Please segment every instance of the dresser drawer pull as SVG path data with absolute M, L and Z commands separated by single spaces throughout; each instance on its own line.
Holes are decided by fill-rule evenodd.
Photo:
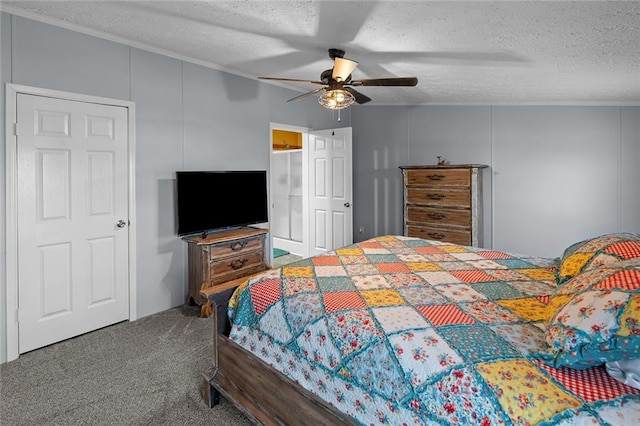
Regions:
M 242 268 L 248 260 L 247 258 L 241 259 L 243 260 L 237 259 L 235 260 L 230 263 L 229 264 L 229 268 L 230 266 L 233 270 L 237 270 Z
M 433 232 L 429 232 L 426 234 L 433 239 L 438 240 L 440 240 L 446 237 L 446 235 L 442 233 Z
M 248 240 L 244 240 L 246 241 L 238 242 L 237 242 L 229 246 L 232 251 L 238 251 L 243 249 L 247 244 Z
M 442 180 L 446 177 L 445 175 L 437 174 L 431 174 L 433 175 L 428 175 L 428 178 L 431 180 L 438 180 L 436 181 Z
M 445 198 L 446 197 L 444 194 L 440 194 L 434 193 L 436 194 L 427 194 L 427 198 L 431 199 L 432 200 L 441 200 Z
M 445 218 L 446 216 L 445 214 L 441 213 L 429 213 L 428 216 L 432 219 L 437 220 L 441 220 Z

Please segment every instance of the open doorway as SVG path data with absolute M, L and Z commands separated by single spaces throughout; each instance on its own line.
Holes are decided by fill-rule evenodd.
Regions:
M 270 150 L 271 154 L 270 167 L 270 197 L 271 203 L 270 228 L 275 266 L 308 256 L 308 244 L 307 195 L 305 190 L 307 183 L 306 153 L 304 149 L 308 140 L 308 129 L 297 127 L 272 123 L 270 131 Z

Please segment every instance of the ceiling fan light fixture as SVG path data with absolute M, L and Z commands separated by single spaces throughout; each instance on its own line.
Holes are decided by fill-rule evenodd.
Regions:
M 343 109 L 349 106 L 355 102 L 355 98 L 349 91 L 342 89 L 335 89 L 331 90 L 327 90 L 322 93 L 318 99 L 319 103 L 324 107 L 328 109 L 337 110 Z
M 346 81 L 358 64 L 358 62 L 351 60 L 343 58 L 336 57 L 334 60 L 334 64 L 332 76 L 333 79 L 339 82 L 343 82 Z

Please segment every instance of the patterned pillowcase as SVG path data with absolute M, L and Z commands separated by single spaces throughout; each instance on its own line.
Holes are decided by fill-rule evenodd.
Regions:
M 536 357 L 555 367 L 564 366 L 580 369 L 615 361 L 640 358 L 640 258 L 590 269 L 578 275 L 559 288 L 554 298 L 564 302 L 558 303 L 547 324 L 545 331 L 545 337 L 548 347 L 546 352 L 536 354 Z
M 558 284 L 560 285 L 582 272 L 594 267 L 598 267 L 623 260 L 640 258 L 640 234 L 626 233 L 615 233 L 613 234 L 607 234 L 575 243 L 565 250 L 560 260 L 560 266 L 557 277 Z

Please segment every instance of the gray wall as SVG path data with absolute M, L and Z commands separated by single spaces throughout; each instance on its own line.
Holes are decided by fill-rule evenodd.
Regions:
M 531 254 L 558 256 L 564 247 L 586 236 L 613 231 L 640 232 L 640 107 L 497 107 L 485 106 L 353 107 L 342 112 L 342 122 L 313 102 L 285 103 L 298 93 L 82 34 L 3 13 L 0 17 L 0 77 L 3 84 L 0 114 L 4 118 L 4 82 L 134 101 L 136 105 L 137 309 L 139 318 L 183 303 L 186 295 L 186 247 L 175 234 L 173 178 L 176 170 L 254 168 L 269 168 L 269 122 L 319 129 L 346 126 L 353 126 L 354 216 L 354 238 L 358 241 L 381 234 L 402 233 L 402 202 L 401 165 L 434 164 L 438 155 L 454 163 L 481 163 L 491 166 L 484 173 L 485 246 Z M 3 254 L 0 260 L 0 362 L 5 360 L 5 226 L 0 227 L 0 242 Z M 5 224 L 4 150 L 0 150 L 0 223 Z M 4 120 L 0 120 L 0 132 L 4 135 Z
M 392 233 L 401 229 L 401 213 L 397 212 L 402 190 L 398 165 L 435 164 L 439 155 L 453 163 L 478 163 L 490 166 L 484 173 L 484 246 L 508 251 L 551 257 L 560 256 L 565 248 L 572 243 L 591 236 L 615 231 L 640 232 L 640 107 L 540 106 L 425 106 L 396 108 L 380 107 L 353 108 L 354 146 L 354 161 L 354 181 L 363 192 L 356 194 L 354 229 L 364 226 L 366 233 L 355 235 L 357 241 L 381 233 Z M 384 197 L 373 197 L 366 189 L 381 181 L 389 182 L 391 189 Z M 382 152 L 393 153 L 383 167 L 377 166 L 371 157 Z
M 299 93 L 235 76 L 215 70 L 8 14 L 2 12 L 0 22 L 1 40 L 0 65 L 2 84 L 1 116 L 4 117 L 4 83 L 12 83 L 117 99 L 134 101 L 136 105 L 136 163 L 137 315 L 141 317 L 180 305 L 185 301 L 187 289 L 186 274 L 186 246 L 176 235 L 174 209 L 174 182 L 176 170 L 217 169 L 269 169 L 270 122 L 320 129 L 351 125 L 349 113 L 345 113 L 341 122 L 336 122 L 332 113 L 311 102 L 288 104 L 284 102 Z M 0 362 L 6 361 L 6 331 L 5 298 L 6 294 L 5 253 L 5 154 L 2 148 L 0 156 L 2 167 L 0 175 L 0 212 L 2 257 L 0 263 L 2 270 L 0 285 Z M 4 119 L 0 121 L 0 130 L 4 136 Z

